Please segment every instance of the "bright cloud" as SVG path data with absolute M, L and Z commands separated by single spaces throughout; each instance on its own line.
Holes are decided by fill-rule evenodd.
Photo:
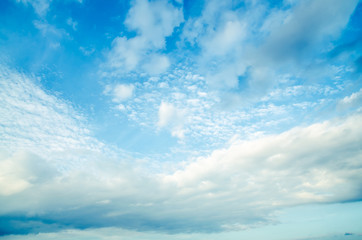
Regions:
M 143 69 L 150 74 L 158 74 L 164 72 L 169 66 L 169 62 L 168 57 L 159 53 L 155 55 L 159 50 L 165 49 L 166 45 L 165 38 L 169 36 L 173 33 L 175 27 L 179 26 L 183 19 L 182 11 L 166 1 L 160 1 L 150 2 L 146 0 L 133 1 L 134 2 L 126 18 L 125 23 L 129 30 L 138 32 L 136 36 L 132 38 L 122 37 L 117 37 L 113 40 L 112 47 L 108 55 L 108 62 L 106 67 L 109 67 L 113 73 L 133 71 L 139 64 L 143 65 Z M 146 60 L 150 57 L 151 60 Z
M 57 223 L 59 227 L 63 225 L 86 228 L 93 227 L 116 226 L 130 229 L 147 230 L 150 225 L 161 224 L 166 232 L 223 230 L 226 226 L 238 224 L 245 227 L 251 227 L 262 222 L 271 222 L 275 211 L 286 207 L 310 203 L 328 203 L 350 201 L 360 197 L 362 165 L 359 161 L 362 155 L 359 145 L 362 134 L 362 116 L 356 115 L 343 119 L 339 119 L 297 128 L 274 136 L 267 136 L 251 141 L 234 141 L 229 148 L 216 150 L 209 156 L 193 160 L 184 167 L 170 174 L 151 175 L 138 168 L 136 164 L 131 165 L 117 161 L 104 160 L 87 161 L 85 168 L 72 170 L 62 173 L 54 169 L 53 164 L 29 153 L 16 153 L 9 155 L 3 152 L 1 173 L 3 186 L 1 202 L 2 207 L 1 214 L 11 217 L 18 211 L 25 212 L 27 217 L 33 217 L 35 222 L 27 222 L 25 217 L 21 221 L 28 227 L 41 223 L 43 218 Z M 168 113 L 171 107 L 164 103 L 163 107 Z M 97 213 L 97 219 L 87 217 Z M 137 224 L 130 220 L 137 216 Z M 12 172 L 12 176 L 7 178 L 8 172 Z M 16 225 L 9 225 L 11 230 Z M 26 204 L 21 199 L 27 199 Z M 76 219 L 82 219 L 81 223 Z
M 134 85 L 130 84 L 118 84 L 114 86 L 111 86 L 107 85 L 104 91 L 105 94 L 110 95 L 112 96 L 112 100 L 117 103 L 123 102 L 124 101 L 132 97 L 134 93 L 135 88 Z
M 166 102 L 162 102 L 159 108 L 159 112 L 158 113 L 159 119 L 158 124 L 160 127 L 164 127 L 168 126 L 171 128 L 171 132 L 173 136 L 175 136 L 179 138 L 183 138 L 184 136 L 184 132 L 183 127 L 185 116 L 185 111 L 180 109 L 178 109 L 172 104 Z
M 76 112 L 73 107 L 66 102 L 48 94 L 36 84 L 34 79 L 2 65 L 0 68 L 0 87 L 0 102 L 1 128 L 2 136 L 0 140 L 2 147 L 11 151 L 28 150 L 45 157 L 50 152 L 65 152 L 71 149 L 76 150 L 86 149 L 95 151 L 100 143 L 90 137 L 90 133 L 84 122 L 84 117 Z

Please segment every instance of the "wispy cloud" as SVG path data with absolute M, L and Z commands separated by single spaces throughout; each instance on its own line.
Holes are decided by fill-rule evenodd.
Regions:
M 33 7 L 35 12 L 41 17 L 43 17 L 47 14 L 50 4 L 52 0 L 17 0 L 15 1 L 20 2 L 27 5 L 28 4 L 29 4 Z
M 101 143 L 91 137 L 90 132 L 87 127 L 84 117 L 75 111 L 73 107 L 67 102 L 49 94 L 37 84 L 35 79 L 1 64 L 0 69 L 1 86 L 0 93 L 0 102 L 1 128 L 2 136 L 0 140 L 2 147 L 10 151 L 28 150 L 44 157 L 51 153 L 58 152 L 61 159 L 61 153 L 68 155 L 71 151 L 94 150 L 98 149 Z

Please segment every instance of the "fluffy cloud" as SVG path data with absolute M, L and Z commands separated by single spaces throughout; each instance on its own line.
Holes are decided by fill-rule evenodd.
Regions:
M 141 65 L 145 71 L 151 74 L 157 74 L 166 70 L 169 65 L 169 61 L 167 57 L 158 52 L 166 47 L 166 43 L 165 38 L 172 34 L 175 27 L 179 26 L 183 19 L 182 11 L 166 1 L 156 1 L 139 0 L 134 1 L 125 21 L 125 24 L 130 31 L 136 31 L 137 35 L 132 38 L 122 37 L 118 37 L 113 40 L 112 47 L 108 54 L 108 60 L 106 67 L 110 68 L 113 74 L 122 73 L 135 70 L 137 66 Z M 150 57 L 157 62 L 153 62 L 147 59 Z
M 357 115 L 342 120 L 338 120 L 316 124 L 303 128 L 296 128 L 275 136 L 268 136 L 253 141 L 235 142 L 229 148 L 215 151 L 210 157 L 202 158 L 188 165 L 184 170 L 178 171 L 164 179 L 174 182 L 185 190 L 185 194 L 194 194 L 204 189 L 206 194 L 210 193 L 216 197 L 226 195 L 230 192 L 236 191 L 244 198 L 239 200 L 255 206 L 260 204 L 265 206 L 282 206 L 313 202 L 322 202 L 345 201 L 349 199 L 358 199 L 360 184 L 353 179 L 361 173 L 361 165 L 358 160 L 362 153 L 358 146 L 361 139 L 362 126 L 360 122 L 361 116 Z M 258 198 L 258 204 L 248 200 L 249 196 Z
M 5 152 L 2 152 L 0 166 L 0 195 L 4 196 L 8 196 L 24 191 L 29 188 L 34 184 L 45 181 L 49 180 L 49 177 L 54 176 L 55 170 L 48 166 L 48 164 L 37 156 L 24 152 L 18 152 L 11 157 L 6 156 Z
M 242 41 L 245 34 L 245 26 L 237 19 L 233 20 L 228 20 L 217 32 L 211 33 L 211 38 L 204 39 L 202 43 L 206 55 L 213 56 L 221 56 L 227 54 L 231 51 L 235 51 L 238 46 Z
M 183 110 L 178 109 L 172 104 L 166 102 L 162 102 L 160 105 L 158 113 L 159 118 L 158 125 L 161 127 L 170 127 L 172 135 L 178 137 L 178 138 L 182 138 L 184 137 L 184 133 L 183 126 L 185 119 L 185 111 Z
M 112 100 L 117 103 L 123 102 L 124 101 L 132 97 L 134 93 L 135 88 L 133 84 L 117 84 L 114 86 L 107 85 L 104 91 L 104 94 L 112 96 Z
M 166 1 L 158 1 L 136 0 L 129 11 L 128 16 L 125 22 L 126 26 L 131 30 L 135 30 L 151 44 L 151 48 L 153 47 L 157 49 L 164 48 L 165 46 L 165 37 L 171 35 L 175 27 L 178 26 L 183 19 L 182 15 L 182 11 L 176 8 L 171 4 Z
M 333 41 L 337 39 L 346 25 L 358 2 L 357 0 L 347 2 L 319 0 L 315 1 L 284 1 L 280 7 L 271 8 L 264 3 L 257 3 L 253 1 L 245 1 L 245 8 L 236 8 L 231 1 L 207 1 L 200 17 L 194 18 L 189 18 L 185 24 L 183 31 L 183 39 L 192 45 L 200 48 L 202 53 L 198 60 L 201 73 L 206 76 L 210 86 L 220 90 L 237 89 L 244 92 L 262 93 L 279 83 L 283 76 L 287 74 L 306 79 L 320 80 L 326 77 L 332 77 L 337 74 L 329 64 L 328 59 L 321 63 L 320 58 L 333 47 Z M 300 69 L 309 69 L 304 72 Z

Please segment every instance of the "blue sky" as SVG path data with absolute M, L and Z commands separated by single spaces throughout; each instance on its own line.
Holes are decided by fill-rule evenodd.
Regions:
M 129 1 L 63 0 L 2 0 L 0 4 L 0 239 L 236 239 L 353 240 L 362 238 L 361 224 L 362 208 L 362 35 L 361 26 L 362 3 L 357 0 L 342 1 L 338 0 L 223 1 L 141 0 Z

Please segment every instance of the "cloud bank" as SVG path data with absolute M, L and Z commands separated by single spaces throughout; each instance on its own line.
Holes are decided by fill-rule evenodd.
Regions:
M 24 131 L 19 137 L 21 142 L 32 137 L 34 144 L 29 148 L 20 146 L 1 150 L 0 171 L 1 185 L 0 198 L 1 234 L 30 233 L 56 231 L 66 228 L 84 229 L 89 228 L 118 227 L 140 231 L 155 230 L 169 233 L 196 232 L 209 232 L 244 229 L 274 222 L 276 211 L 287 207 L 313 203 L 328 203 L 356 201 L 361 199 L 362 153 L 361 147 L 362 125 L 362 114 L 355 114 L 348 117 L 331 120 L 302 127 L 297 127 L 279 134 L 257 138 L 249 141 L 233 140 L 228 147 L 213 151 L 209 156 L 201 157 L 185 162 L 183 166 L 175 165 L 176 170 L 171 172 L 149 172 L 145 163 L 136 159 L 129 161 L 125 159 L 110 157 L 106 149 L 101 147 L 95 158 L 93 149 L 85 148 L 80 152 L 72 151 L 73 159 L 84 159 L 75 167 L 66 167 L 75 163 L 68 160 L 63 163 L 64 168 L 59 168 L 59 157 L 54 149 L 43 155 L 41 150 L 44 145 L 36 146 L 51 137 L 56 139 L 63 131 L 39 134 L 37 130 L 42 126 L 33 127 L 33 131 Z M 18 74 L 3 71 L 2 76 L 8 79 L 7 84 L 17 83 L 14 88 L 23 91 L 31 87 L 33 91 L 43 98 L 32 98 L 32 104 L 39 104 L 46 99 L 45 105 L 52 102 L 57 104 L 62 102 L 40 90 L 30 79 Z M 1 91 L 1 100 L 9 102 L 13 99 L 18 99 L 18 113 L 26 113 L 25 106 L 15 91 Z M 160 110 L 162 124 L 167 124 L 171 119 L 174 109 L 165 103 Z M 23 120 L 18 117 L 13 123 L 2 121 L 3 133 L 14 129 L 11 124 L 21 124 Z M 64 119 L 69 118 L 68 112 L 61 112 L 58 116 Z M 64 142 L 76 141 L 78 137 L 74 135 L 67 138 Z M 47 113 L 44 111 L 39 114 L 40 119 L 46 120 Z M 64 145 L 64 151 L 72 150 L 74 145 Z M 2 104 L 2 112 L 7 111 L 4 107 L 9 105 Z M 80 125 L 69 122 L 72 127 Z M 89 137 L 85 145 L 93 140 Z M 69 125 L 65 121 L 64 128 Z

